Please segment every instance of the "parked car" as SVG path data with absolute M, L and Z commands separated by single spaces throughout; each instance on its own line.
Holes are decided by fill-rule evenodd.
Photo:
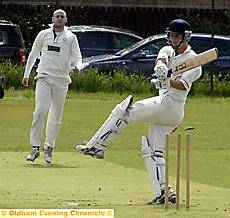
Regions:
M 18 63 L 22 65 L 25 65 L 26 57 L 26 51 L 23 38 L 20 29 L 19 25 L 11 23 L 10 21 L 0 20 L 0 62 L 2 62 L 6 60 L 10 60 L 14 63 Z
M 77 36 L 82 55 L 83 57 L 87 57 L 99 55 L 115 53 L 120 50 L 125 48 L 143 39 L 143 38 L 127 30 L 113 27 L 103 26 L 88 26 L 81 25 L 77 26 L 70 26 L 69 29 L 70 30 Z
M 164 45 L 167 45 L 166 34 L 161 34 L 157 35 L 151 36 L 128 47 L 120 51 L 113 55 L 106 55 L 83 59 L 84 66 L 87 68 L 98 68 L 100 72 L 114 72 L 119 70 L 123 70 L 128 73 L 132 73 L 141 72 L 147 76 L 152 74 L 153 67 L 159 51 Z M 215 35 L 213 45 L 211 42 L 211 35 L 207 34 L 200 34 L 192 34 L 192 37 L 190 43 L 194 51 L 198 53 L 202 52 L 209 49 L 213 47 L 217 47 L 219 52 L 219 58 L 213 62 L 214 68 L 219 72 L 224 74 L 225 73 L 230 72 L 230 38 L 222 36 Z M 204 66 L 204 70 L 210 70 L 210 64 Z

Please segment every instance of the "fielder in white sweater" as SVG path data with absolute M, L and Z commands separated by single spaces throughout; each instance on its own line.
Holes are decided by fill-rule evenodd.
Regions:
M 68 89 L 68 85 L 72 82 L 69 73 L 71 69 L 75 72 L 79 73 L 82 63 L 82 58 L 77 38 L 74 34 L 65 27 L 67 21 L 66 12 L 58 8 L 53 14 L 52 19 L 53 23 L 49 29 L 43 30 L 37 35 L 29 55 L 22 83 L 27 88 L 29 84 L 29 78 L 32 68 L 35 63 L 37 58 L 40 60 L 37 70 L 37 75 L 35 78 L 37 81 L 36 85 L 35 104 L 35 110 L 33 114 L 33 120 L 30 135 L 30 142 L 33 147 L 31 153 L 26 157 L 27 161 L 33 161 L 40 156 L 40 152 L 41 140 L 44 130 L 47 112 L 49 111 L 47 120 L 46 131 L 46 138 L 44 144 L 44 159 L 47 163 L 51 163 L 52 159 L 52 151 L 54 148 L 57 135 L 61 126 L 62 114 L 65 100 Z

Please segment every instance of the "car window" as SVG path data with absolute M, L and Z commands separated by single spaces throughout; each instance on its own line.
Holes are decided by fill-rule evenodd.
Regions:
M 147 55 L 155 55 L 159 52 L 159 48 L 156 46 L 154 45 L 156 44 L 148 44 L 148 45 L 141 48 L 141 51 L 145 53 Z
M 24 47 L 24 43 L 22 39 L 21 33 L 17 26 L 0 25 L 0 46 L 3 47 L 20 47 L 20 48 Z
M 3 45 L 9 44 L 8 43 L 8 35 L 6 31 L 4 30 L 0 30 L 0 46 Z
M 214 42 L 214 46 L 217 47 L 219 52 L 220 56 L 230 56 L 230 39 L 229 41 L 225 40 L 223 40 L 215 39 Z
M 196 51 L 196 53 L 200 53 L 213 47 L 217 47 L 220 56 L 229 56 L 230 50 L 230 42 L 229 42 L 226 40 L 214 39 L 214 43 L 212 46 L 211 39 L 212 38 L 205 38 L 201 37 L 203 38 L 192 38 L 190 43 L 194 51 Z
M 161 48 L 168 45 L 167 42 L 166 38 L 162 38 L 158 40 L 156 40 L 155 39 L 154 44 L 158 49 L 162 49 Z
M 140 47 L 137 49 L 136 49 L 130 53 L 128 54 L 131 56 L 133 56 L 134 54 L 134 56 L 139 53 L 143 53 L 145 54 L 145 58 L 149 59 L 150 58 L 155 58 L 157 55 L 159 51 L 159 48 L 157 47 L 152 43 L 149 43 L 145 45 Z
M 128 53 L 133 51 L 131 50 L 135 51 L 138 51 L 139 47 L 138 49 L 139 46 L 141 49 L 142 45 L 143 45 L 147 44 L 150 40 L 151 42 L 151 37 L 149 37 L 147 38 L 137 42 L 136 43 L 129 46 L 121 50 L 116 53 L 116 56 L 126 55 Z
M 103 32 L 74 32 L 74 34 L 76 34 L 81 48 L 82 47 L 83 47 L 87 49 L 100 50 L 104 50 L 108 48 L 106 46 L 108 39 L 107 33 Z
M 192 37 L 190 41 L 190 44 L 193 50 L 197 52 L 195 53 L 200 53 L 211 48 L 211 43 L 210 39 L 200 38 L 196 38 Z
M 92 32 L 72 32 L 77 36 L 81 52 L 83 57 L 87 57 L 105 54 L 106 53 L 110 53 L 108 46 L 108 36 L 106 32 L 98 32 L 94 31 Z
M 167 45 L 166 39 L 162 38 L 163 39 L 155 40 L 151 43 L 146 44 L 145 46 L 141 47 L 139 51 L 142 52 L 143 52 L 147 55 L 153 56 L 152 55 L 156 56 L 161 48 L 166 45 Z
M 131 36 L 119 34 L 110 33 L 112 39 L 111 42 L 112 40 L 113 49 L 117 51 L 127 47 L 132 44 L 133 44 L 140 40 L 139 39 Z

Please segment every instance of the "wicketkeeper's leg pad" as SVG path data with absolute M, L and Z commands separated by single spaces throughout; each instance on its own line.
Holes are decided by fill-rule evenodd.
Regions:
M 103 151 L 107 148 L 109 141 L 113 139 L 116 135 L 120 134 L 125 127 L 127 125 L 128 121 L 126 117 L 128 113 L 128 109 L 131 105 L 133 101 L 133 97 L 130 95 L 123 101 L 114 108 L 109 116 L 102 126 L 99 129 L 96 133 L 85 146 L 79 145 L 76 147 L 77 151 L 86 154 L 90 155 L 94 157 L 97 157 L 96 153 L 94 156 L 93 151 L 95 150 L 98 152 L 102 150 Z

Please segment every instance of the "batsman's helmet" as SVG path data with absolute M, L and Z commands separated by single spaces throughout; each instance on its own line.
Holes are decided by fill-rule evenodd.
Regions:
M 170 32 L 174 32 L 177 33 L 182 34 L 183 40 L 184 41 L 190 42 L 189 41 L 191 37 L 192 32 L 190 26 L 188 22 L 182 19 L 176 19 L 172 21 L 171 21 L 168 26 L 166 30 L 167 34 L 167 38 L 169 38 L 169 34 Z

